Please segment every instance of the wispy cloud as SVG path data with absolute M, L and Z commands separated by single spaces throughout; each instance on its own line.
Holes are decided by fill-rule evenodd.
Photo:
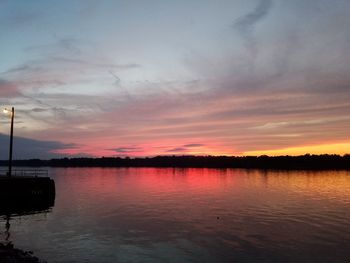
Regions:
M 48 110 L 49 109 L 39 108 L 34 108 L 30 110 L 33 112 L 37 112 L 38 113 L 43 112 L 47 112 Z
M 166 152 L 171 153 L 183 153 L 187 151 L 187 148 L 183 147 L 176 147 L 178 148 L 173 148 L 166 151 Z
M 268 13 L 272 6 L 272 0 L 259 0 L 258 4 L 253 11 L 237 19 L 237 20 L 233 26 L 240 30 L 242 34 L 250 33 L 254 26 L 261 20 L 268 15 Z
M 204 146 L 204 144 L 185 144 L 187 145 L 183 145 L 183 147 L 189 148 L 200 147 Z
M 73 37 L 56 37 L 55 42 L 47 43 L 43 44 L 39 44 L 28 46 L 24 48 L 23 49 L 24 52 L 32 52 L 40 54 L 46 54 L 46 55 L 59 53 L 58 54 L 64 53 L 62 54 L 69 54 L 74 56 L 81 55 L 81 54 L 86 47 L 90 47 L 93 46 L 93 43 L 86 41 Z
M 178 147 L 174 147 L 170 149 L 165 150 L 164 152 L 167 153 L 175 153 L 182 154 L 191 153 L 191 151 L 197 148 L 205 146 L 206 145 L 200 144 L 195 143 L 197 144 L 192 143 L 194 144 L 186 144 L 182 146 Z
M 258 51 L 256 41 L 254 35 L 255 26 L 262 20 L 267 16 L 273 4 L 273 0 L 259 0 L 258 5 L 254 9 L 254 10 L 238 18 L 233 25 L 233 26 L 240 34 L 243 38 L 248 49 L 249 49 L 253 56 L 257 56 L 256 55 Z
M 140 147 L 117 147 L 119 148 L 107 149 L 115 152 L 118 154 L 123 154 L 139 152 L 143 152 L 143 149 Z
M 8 81 L 4 79 L 0 79 L 0 98 L 11 98 L 21 96 L 21 93 L 18 88 L 16 84 L 10 81 Z
M 142 66 L 140 65 L 135 63 L 123 64 L 118 64 L 103 62 L 101 63 L 91 62 L 83 59 L 62 57 L 53 56 L 48 58 L 50 60 L 54 63 L 60 62 L 68 64 L 76 64 L 82 66 L 82 65 L 89 66 L 97 68 L 114 69 L 128 69 L 139 68 Z
M 40 12 L 34 11 L 30 11 L 26 10 L 23 8 L 20 9 L 12 10 L 5 15 L 1 16 L 0 17 L 0 27 L 16 27 L 16 28 L 20 27 L 24 27 L 29 25 L 33 23 L 34 22 L 39 21 L 41 16 Z

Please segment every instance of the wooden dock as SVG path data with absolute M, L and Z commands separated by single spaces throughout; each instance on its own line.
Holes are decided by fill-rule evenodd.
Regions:
M 23 211 L 38 210 L 51 207 L 54 205 L 55 195 L 55 185 L 54 180 L 48 177 L 30 176 L 28 172 L 26 173 L 22 171 L 23 176 L 15 175 L 9 177 L 5 175 L 0 176 L 0 214 L 8 213 L 9 212 L 14 213 L 18 210 L 19 211 Z

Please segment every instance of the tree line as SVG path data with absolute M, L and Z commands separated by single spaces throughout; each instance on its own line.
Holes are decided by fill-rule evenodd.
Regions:
M 67 158 L 44 160 L 37 159 L 21 160 L 13 160 L 13 166 L 42 167 L 166 167 L 221 168 L 240 168 L 263 169 L 300 169 L 309 170 L 342 169 L 350 169 L 350 154 L 342 156 L 338 155 L 313 155 L 308 154 L 300 156 L 162 156 L 138 158 L 120 157 L 112 157 L 90 158 L 85 157 L 75 158 Z M 1 160 L 0 166 L 7 166 L 9 161 Z

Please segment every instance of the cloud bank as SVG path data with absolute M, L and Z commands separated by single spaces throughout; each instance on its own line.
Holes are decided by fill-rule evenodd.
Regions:
M 66 150 L 78 147 L 74 144 L 66 144 L 56 141 L 43 141 L 14 136 L 13 155 L 13 159 L 29 159 L 33 158 L 46 159 L 61 157 L 63 156 L 55 152 L 58 150 Z M 0 160 L 7 160 L 9 156 L 8 157 L 9 141 L 9 135 L 0 134 L 0 145 L 2 145 L 0 152 Z

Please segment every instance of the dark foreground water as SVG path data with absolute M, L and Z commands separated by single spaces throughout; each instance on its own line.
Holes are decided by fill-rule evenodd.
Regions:
M 55 205 L 49 212 L 11 217 L 10 239 L 16 247 L 27 250 L 32 250 L 36 256 L 49 262 L 214 262 L 350 262 L 350 172 L 269 172 L 257 170 L 217 169 L 163 169 L 143 168 L 117 169 L 87 168 L 50 169 L 50 176 L 55 179 L 57 193 Z M 5 237 L 5 217 L 1 216 L 1 237 Z

